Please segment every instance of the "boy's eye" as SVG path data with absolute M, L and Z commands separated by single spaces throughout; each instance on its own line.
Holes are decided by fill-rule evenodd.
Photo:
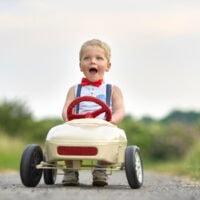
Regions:
M 103 60 L 103 58 L 99 56 L 95 59 L 99 60 Z
M 87 56 L 82 59 L 84 60 L 89 60 L 90 58 L 91 57 Z

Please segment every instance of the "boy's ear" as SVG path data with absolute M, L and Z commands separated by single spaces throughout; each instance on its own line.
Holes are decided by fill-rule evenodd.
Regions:
M 79 62 L 80 71 L 82 72 L 81 64 Z
M 109 71 L 111 67 L 111 63 L 108 63 L 106 71 L 108 72 Z

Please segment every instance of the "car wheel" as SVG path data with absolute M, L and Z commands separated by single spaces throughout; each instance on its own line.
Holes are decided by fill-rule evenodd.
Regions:
M 136 146 L 128 146 L 125 151 L 125 170 L 127 179 L 130 187 L 134 189 L 140 188 L 142 186 L 143 182 L 143 166 L 140 151 L 138 147 Z
M 42 169 L 37 169 L 36 166 L 37 165 L 42 161 L 43 161 L 43 155 L 42 150 L 40 146 L 35 144 L 32 144 L 27 146 L 22 155 L 20 165 L 20 177 L 23 184 L 28 187 L 35 187 L 40 181 L 42 174 Z
M 53 185 L 55 183 L 57 174 L 57 169 L 44 169 L 43 174 L 43 176 L 45 184 L 49 185 Z M 52 165 L 55 163 L 50 163 Z M 44 160 L 46 160 L 45 157 Z

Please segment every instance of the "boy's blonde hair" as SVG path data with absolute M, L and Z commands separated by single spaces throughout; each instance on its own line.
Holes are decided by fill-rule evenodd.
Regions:
M 83 54 L 84 51 L 86 47 L 91 46 L 99 47 L 103 49 L 105 53 L 105 57 L 107 58 L 108 62 L 110 62 L 111 54 L 111 50 L 109 46 L 104 42 L 100 40 L 96 39 L 92 39 L 92 40 L 87 41 L 84 43 L 83 44 L 81 47 L 79 54 L 79 60 L 81 61 Z

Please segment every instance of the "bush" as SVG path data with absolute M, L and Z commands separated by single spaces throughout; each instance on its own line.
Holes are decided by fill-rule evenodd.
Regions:
M 172 124 L 168 126 L 166 130 L 161 134 L 157 135 L 154 139 L 152 144 L 152 148 L 150 150 L 150 157 L 151 157 L 156 160 L 160 160 L 179 159 L 183 158 L 184 156 L 192 146 L 196 140 L 196 138 L 195 133 L 191 131 L 189 127 L 187 127 L 182 124 L 176 124 Z
M 27 141 L 34 142 L 44 142 L 48 132 L 52 127 L 62 123 L 64 122 L 60 119 L 54 118 L 56 119 L 51 118 L 53 119 L 45 119 L 38 121 L 37 120 L 34 124 L 33 122 L 29 130 L 30 131 L 25 134 L 24 133 L 24 137 Z
M 172 122 L 168 124 L 163 123 L 156 121 L 148 121 L 148 123 L 141 121 L 136 121 L 132 119 L 125 119 L 120 126 L 126 132 L 129 146 L 131 144 L 137 145 L 140 147 L 143 157 L 144 158 L 149 160 L 160 161 L 167 160 L 182 159 L 185 155 L 199 139 L 199 131 L 193 126 L 186 124 L 178 122 Z

